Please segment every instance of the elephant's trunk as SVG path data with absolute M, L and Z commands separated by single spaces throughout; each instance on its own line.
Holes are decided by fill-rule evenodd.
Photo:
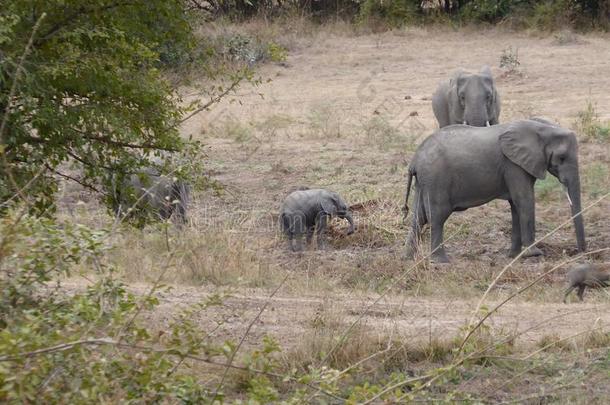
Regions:
M 350 235 L 354 233 L 355 228 L 353 219 L 351 214 L 348 210 L 346 213 L 344 218 L 349 222 L 349 227 L 347 233 L 347 235 Z
M 481 127 L 489 126 L 489 119 L 485 110 L 481 111 L 470 111 L 467 109 L 464 115 L 464 122 L 468 125 L 472 126 Z
M 582 214 L 580 213 L 582 209 L 581 204 L 581 200 L 580 183 L 578 173 L 577 173 L 574 180 L 568 181 L 566 185 L 568 190 L 568 195 L 570 202 L 574 225 L 576 236 L 577 244 L 579 251 L 584 252 L 586 249 L 586 244 L 584 228 L 584 223 Z

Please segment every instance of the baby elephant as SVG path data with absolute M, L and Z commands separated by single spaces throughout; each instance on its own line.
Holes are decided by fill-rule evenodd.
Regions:
M 288 236 L 290 248 L 294 251 L 299 251 L 303 250 L 302 237 L 306 233 L 308 244 L 316 232 L 319 244 L 324 241 L 322 239 L 329 217 L 337 216 L 348 221 L 350 225 L 347 233 L 348 235 L 354 233 L 354 225 L 351 213 L 347 205 L 337 193 L 322 189 L 309 189 L 305 190 L 297 190 L 288 195 L 281 208 L 280 215 L 280 224 L 282 231 Z
M 565 303 L 569 294 L 576 288 L 578 288 L 577 294 L 581 302 L 586 288 L 586 287 L 593 288 L 597 288 L 608 287 L 610 278 L 610 273 L 603 271 L 600 265 L 588 264 L 580 264 L 567 273 L 568 287 L 565 293 L 563 302 Z

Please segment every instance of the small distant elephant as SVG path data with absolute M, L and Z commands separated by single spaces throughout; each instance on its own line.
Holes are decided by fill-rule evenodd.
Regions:
M 462 125 L 456 125 L 440 129 L 425 140 L 417 149 L 408 169 L 407 191 L 403 211 L 408 212 L 407 206 L 412 179 L 416 178 L 415 206 L 412 218 L 412 228 L 406 245 L 410 256 L 416 251 L 422 228 L 428 222 L 431 226 L 431 238 L 432 260 L 439 262 L 448 262 L 443 243 L 443 225 L 452 212 L 465 210 L 498 199 L 509 200 L 512 217 L 512 239 L 510 257 L 518 256 L 523 246 L 530 246 L 535 240 L 535 209 L 534 184 L 537 179 L 544 179 L 547 171 L 556 177 L 566 187 L 574 223 L 578 249 L 584 251 L 586 246 L 581 204 L 577 139 L 573 132 L 538 118 L 481 128 Z M 541 251 L 535 246 L 524 253 L 524 257 L 542 255 Z
M 302 189 L 293 192 L 286 198 L 282 205 L 280 212 L 280 226 L 285 235 L 288 237 L 290 250 L 299 251 L 303 250 L 302 240 L 302 236 L 306 234 L 308 244 L 316 233 L 318 240 L 318 244 L 322 245 L 324 232 L 329 218 L 336 216 L 342 219 L 346 219 L 349 223 L 348 235 L 354 233 L 354 222 L 350 211 L 347 205 L 344 201 L 337 193 L 322 189 Z
M 440 128 L 455 124 L 462 124 L 481 127 L 499 124 L 500 106 L 500 99 L 489 67 L 484 66 L 479 73 L 472 74 L 460 70 L 448 81 L 441 83 L 432 97 L 432 108 Z
M 586 263 L 584 264 L 579 264 L 567 273 L 568 287 L 565 292 L 563 302 L 567 303 L 567 298 L 572 291 L 577 288 L 577 294 L 580 301 L 583 301 L 584 293 L 586 288 L 605 288 L 610 286 L 610 272 L 604 271 L 603 267 L 610 267 L 607 265 Z
M 167 220 L 171 217 L 179 224 L 184 224 L 187 220 L 186 214 L 190 195 L 190 187 L 185 182 L 171 178 L 165 175 L 160 175 L 155 169 L 147 168 L 136 174 L 131 175 L 124 179 L 120 187 L 114 186 L 114 211 L 116 215 L 126 215 L 132 217 Z

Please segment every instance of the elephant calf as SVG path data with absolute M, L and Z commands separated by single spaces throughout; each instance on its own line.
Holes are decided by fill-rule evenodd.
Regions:
M 114 210 L 116 215 L 127 214 L 144 218 L 166 220 L 172 217 L 177 223 L 182 224 L 186 223 L 187 208 L 190 192 L 190 187 L 182 181 L 176 180 L 164 175 L 160 175 L 156 170 L 149 168 L 139 173 L 131 175 L 124 179 L 120 186 L 115 186 Z
M 335 216 L 347 220 L 350 224 L 347 235 L 354 233 L 354 223 L 350 210 L 344 201 L 337 193 L 321 189 L 307 189 L 305 190 L 297 190 L 288 195 L 282 205 L 280 212 L 280 226 L 282 230 L 288 238 L 291 250 L 296 251 L 303 250 L 302 237 L 306 234 L 308 243 L 310 242 L 315 232 L 318 239 L 318 243 L 321 244 L 323 235 L 329 218 Z
M 535 256 L 543 254 L 537 247 L 531 246 L 535 240 L 535 206 L 534 185 L 537 179 L 544 179 L 547 171 L 556 177 L 566 187 L 574 223 L 578 249 L 583 252 L 586 247 L 581 205 L 577 139 L 573 132 L 539 119 L 532 119 L 480 128 L 463 125 L 455 125 L 443 128 L 427 138 L 417 149 L 410 164 L 404 211 L 406 212 L 412 178 L 416 179 L 416 193 L 414 201 L 413 223 L 408 244 L 411 256 L 415 251 L 422 227 L 428 222 L 431 226 L 431 245 L 432 257 L 435 261 L 444 262 L 448 261 L 443 245 L 443 225 L 453 211 L 461 211 L 484 204 L 495 199 L 503 199 L 509 202 L 512 218 L 511 258 L 518 255 L 523 247 L 529 247 L 523 256 Z
M 577 294 L 580 300 L 583 301 L 584 292 L 587 287 L 592 288 L 601 288 L 608 287 L 610 282 L 610 273 L 603 271 L 601 265 L 589 264 L 580 264 L 568 272 L 567 276 L 568 282 L 568 287 L 565 292 L 563 302 L 566 303 L 568 295 L 575 289 L 578 288 Z
M 457 71 L 450 80 L 440 84 L 432 98 L 433 111 L 440 128 L 455 124 L 463 124 L 480 127 L 499 124 L 501 102 L 489 67 L 484 66 L 479 73 L 472 74 L 462 71 Z

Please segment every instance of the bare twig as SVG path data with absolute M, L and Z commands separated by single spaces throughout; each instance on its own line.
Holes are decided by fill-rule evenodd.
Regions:
M 592 329 L 588 329 L 583 331 L 578 332 L 568 336 L 552 342 L 529 354 L 520 360 L 527 360 L 539 353 L 543 352 L 547 349 L 556 345 L 561 342 L 572 339 L 581 335 L 595 331 L 601 330 L 604 328 L 603 324 Z
M 47 164 L 43 165 L 50 171 L 63 178 L 73 181 L 78 184 L 85 188 L 98 193 L 104 194 L 105 193 L 94 186 L 79 179 L 75 177 L 61 172 L 57 170 L 52 168 Z
M 597 200 L 583 209 L 578 213 L 573 216 L 568 220 L 559 225 L 554 229 L 535 241 L 529 246 L 526 248 L 502 269 L 494 279 L 485 292 L 481 298 L 474 312 L 469 324 L 472 324 L 477 313 L 479 312 L 483 302 L 489 293 L 498 281 L 507 270 L 524 255 L 527 250 L 552 235 L 572 221 L 576 216 L 580 215 L 591 208 L 599 203 L 610 195 L 610 193 L 607 193 L 601 197 Z
M 205 104 L 199 107 L 193 111 L 185 117 L 178 121 L 177 125 L 179 125 L 190 119 L 199 113 L 207 109 L 214 104 L 220 102 L 222 98 L 223 98 L 239 86 L 244 77 L 241 76 L 235 79 L 234 79 L 232 83 L 222 92 L 220 94 L 213 97 Z
M 432 372 L 422 376 L 411 379 L 401 381 L 396 383 L 391 386 L 385 388 L 372 398 L 362 404 L 364 405 L 373 403 L 389 392 L 408 384 L 414 382 L 427 380 L 426 383 L 419 386 L 411 393 L 422 390 L 430 386 L 432 383 L 463 364 L 467 361 L 471 360 L 484 353 L 495 345 L 505 343 L 515 338 L 515 336 L 512 336 L 500 342 L 495 342 L 475 352 L 471 353 L 466 356 L 459 357 L 451 364 L 436 372 Z M 498 309 L 502 305 L 529 288 L 548 274 L 567 263 L 581 258 L 587 255 L 598 253 L 602 251 L 610 250 L 610 248 L 590 252 L 580 255 L 576 258 L 571 259 L 556 266 L 548 272 L 539 277 L 533 282 L 519 290 L 501 303 L 497 307 L 490 311 L 490 315 Z M 539 327 L 543 323 L 549 321 L 557 317 L 553 317 L 538 324 L 519 333 L 521 335 L 532 329 Z M 467 339 L 464 339 L 458 353 L 462 353 L 463 347 Z M 468 336 L 469 338 L 472 334 L 471 332 Z
M 215 401 L 218 395 L 218 393 L 222 387 L 226 378 L 228 374 L 229 369 L 233 362 L 235 358 L 237 353 L 243 344 L 251 329 L 255 323 L 260 317 L 267 307 L 275 295 L 281 288 L 289 277 L 290 273 L 288 273 L 283 279 L 280 283 L 272 292 L 267 299 L 262 307 L 257 314 L 248 325 L 245 332 L 241 338 L 239 342 L 228 361 L 220 381 L 216 388 L 213 396 L 211 401 Z
M 175 349 L 157 349 L 153 347 L 136 345 L 127 343 L 123 343 L 109 338 L 98 338 L 94 339 L 86 339 L 74 341 L 28 352 L 23 352 L 16 355 L 0 356 L 0 362 L 11 362 L 20 361 L 26 358 L 31 358 L 46 354 L 55 353 L 70 350 L 79 346 L 102 346 L 106 345 L 121 348 L 125 348 L 171 355 L 184 358 L 216 366 L 224 367 L 266 375 L 283 380 L 287 378 L 292 381 L 309 387 L 313 389 L 319 389 L 317 387 L 289 376 L 252 368 L 223 363 L 216 362 L 212 360 L 189 354 L 181 353 Z M 325 390 L 321 390 L 322 393 L 336 399 L 342 400 L 343 399 Z
M 148 143 L 136 144 L 115 140 L 107 136 L 98 136 L 92 135 L 84 131 L 72 127 L 71 129 L 81 135 L 86 139 L 115 146 L 126 148 L 135 149 L 154 149 L 161 150 L 169 152 L 176 152 L 180 150 L 176 148 L 165 147 L 152 143 Z
M 8 205 L 9 203 L 21 195 L 23 195 L 27 189 L 29 189 L 34 183 L 47 169 L 47 167 L 41 167 L 35 175 L 30 179 L 28 181 L 19 191 L 12 196 L 6 200 L 0 203 L 0 207 Z
M 434 252 L 442 247 L 445 244 L 441 244 L 427 255 L 422 258 L 404 271 L 403 275 L 394 280 L 392 284 L 385 289 L 373 302 L 365 306 L 365 310 L 354 320 L 342 335 L 337 342 L 320 362 L 323 365 L 330 357 L 344 342 L 353 329 L 363 318 L 365 316 L 366 310 L 374 306 L 394 288 L 396 284 L 406 278 L 412 270 L 425 261 L 429 259 Z M 463 226 L 461 226 L 445 240 L 449 241 L 462 231 Z
M 133 323 L 140 314 L 144 307 L 144 303 L 149 300 L 152 295 L 158 288 L 161 282 L 167 271 L 170 267 L 170 264 L 174 256 L 175 251 L 171 251 L 168 255 L 166 262 L 162 270 L 157 278 L 153 284 L 150 288 L 147 294 L 140 300 L 140 304 L 137 308 L 132 317 L 124 324 L 116 335 L 116 338 L 118 342 L 122 341 L 124 333 Z
M 573 218 L 580 215 L 606 198 L 610 195 L 610 193 L 607 193 L 586 207 L 566 221 L 561 224 L 534 242 L 526 248 L 500 271 L 484 293 L 479 302 L 468 325 L 468 332 L 462 343 L 459 350 L 461 351 L 467 341 L 472 335 L 495 310 L 521 292 L 521 290 L 512 295 L 493 310 L 487 314 L 473 327 L 470 326 L 474 323 L 474 318 L 479 311 L 485 299 L 491 290 L 496 284 L 501 277 L 529 248 L 534 246 L 541 241 L 547 238 L 569 223 L 570 223 Z M 573 260 L 569 260 L 559 265 L 560 266 L 575 260 L 583 256 L 590 254 L 595 252 L 590 252 L 583 255 L 579 255 Z M 541 278 L 537 278 L 532 284 L 528 285 L 525 289 L 530 287 L 537 282 Z M 550 271 L 554 271 L 559 266 L 557 266 Z M 600 251 L 604 251 L 608 249 L 603 249 Z

